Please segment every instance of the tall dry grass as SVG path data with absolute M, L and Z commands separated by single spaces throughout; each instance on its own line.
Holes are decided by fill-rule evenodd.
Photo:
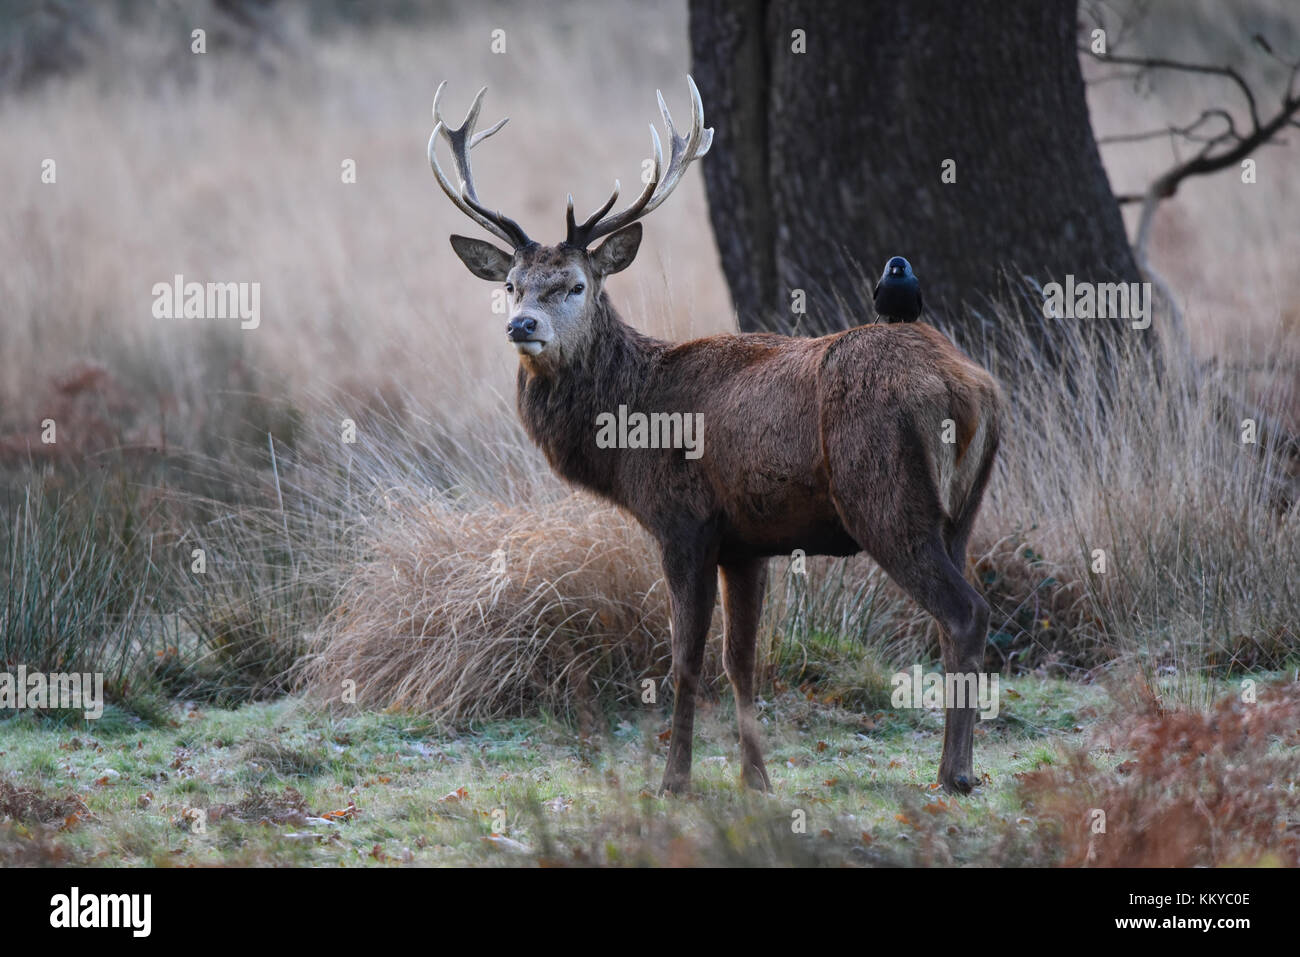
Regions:
M 566 193 L 594 207 L 615 178 L 634 179 L 648 147 L 645 124 L 658 116 L 653 91 L 662 87 L 670 105 L 684 102 L 687 65 L 685 6 L 579 2 L 545 7 L 521 3 L 447 9 L 409 24 L 315 32 L 289 20 L 284 43 L 251 58 L 214 42 L 208 55 L 189 54 L 189 18 L 165 9 L 105 37 L 100 54 L 85 70 L 0 99 L 0 125 L 6 132 L 0 175 L 10 185 L 0 197 L 0 299 L 0 431 L 30 435 L 43 415 L 42 387 L 82 359 L 93 359 L 140 398 L 131 424 L 165 425 L 171 444 L 194 446 L 206 432 L 234 429 L 238 423 L 207 418 L 215 394 L 258 390 L 265 396 L 310 409 L 318 392 L 337 386 L 357 396 L 411 392 L 450 417 L 476 415 L 510 374 L 486 285 L 468 279 L 447 243 L 448 234 L 472 228 L 438 190 L 425 155 L 433 91 L 448 79 L 447 114 L 466 109 L 477 87 L 489 86 L 484 117 L 511 116 L 508 128 L 474 153 L 480 191 L 543 240 L 561 237 Z M 624 303 L 649 302 L 653 330 L 681 337 L 724 329 L 731 321 L 709 229 L 701 179 L 693 176 L 656 218 L 635 273 L 611 283 Z M 151 287 L 180 273 L 189 280 L 260 282 L 263 314 L 260 328 L 241 331 L 233 321 L 153 318 Z M 490 53 L 491 32 L 506 29 L 507 55 Z M 41 163 L 56 161 L 57 183 L 41 183 Z M 356 161 L 356 184 L 342 183 L 343 160 Z
M 444 501 L 405 497 L 388 505 L 365 556 L 349 578 L 303 669 L 310 687 L 339 699 L 346 680 L 355 682 L 357 706 L 408 708 L 458 720 L 545 710 L 570 714 L 590 703 L 630 698 L 646 679 L 662 694 L 671 667 L 666 592 L 650 540 L 616 509 L 577 495 L 541 507 L 533 503 L 463 509 Z
M 689 63 L 685 4 L 573 1 L 555 4 L 443 5 L 427 17 L 362 29 L 338 23 L 323 31 L 293 16 L 275 22 L 275 39 L 249 52 L 214 29 L 209 54 L 193 56 L 188 39 L 196 2 L 137 7 L 129 25 L 115 28 L 107 7 L 92 17 L 102 35 L 79 52 L 83 70 L 0 96 L 7 149 L 0 156 L 0 175 L 9 186 L 0 196 L 0 269 L 0 435 L 27 437 L 46 410 L 45 387 L 84 359 L 101 363 L 132 395 L 127 436 L 157 434 L 190 447 L 234 425 L 228 412 L 210 414 L 215 394 L 256 392 L 312 410 L 317 389 L 338 385 L 358 395 L 412 393 L 447 416 L 472 417 L 508 385 L 512 357 L 501 350 L 487 287 L 468 279 L 445 237 L 469 227 L 436 188 L 424 157 L 432 90 L 449 77 L 448 111 L 463 108 L 479 85 L 490 86 L 484 117 L 511 115 L 511 124 L 474 155 L 483 193 L 542 238 L 558 236 L 566 192 L 593 206 L 615 177 L 632 178 L 647 147 L 644 123 L 655 118 L 654 88 L 680 104 Z M 1300 212 L 1296 142 L 1261 151 L 1259 183 L 1245 186 L 1233 172 L 1190 180 L 1156 217 L 1153 257 L 1178 293 L 1200 354 L 1245 361 L 1296 337 L 1295 218 Z M 647 331 L 679 338 L 734 328 L 709 228 L 701 177 L 692 175 L 651 224 L 637 269 L 613 279 L 616 297 Z M 1250 45 L 1249 28 L 1290 43 L 1285 4 L 1258 0 L 1237 11 L 1212 3 L 1158 5 L 1140 42 L 1152 51 L 1253 66 L 1262 59 Z M 1160 75 L 1140 93 L 1120 82 L 1089 87 L 1093 123 L 1101 135 L 1158 127 L 1225 97 L 1216 79 Z M 150 288 L 178 273 L 192 279 L 261 282 L 264 317 L 260 329 L 241 331 L 221 322 L 153 319 Z M 1137 190 L 1172 159 L 1167 142 L 1103 146 L 1103 157 L 1117 191 Z M 506 29 L 507 54 L 489 52 L 491 30 Z M 57 162 L 58 183 L 41 183 L 41 162 Z M 357 183 L 341 183 L 342 160 L 356 160 Z M 867 260 L 893 250 L 860 251 Z
M 970 573 L 994 605 L 988 663 L 999 670 L 1041 669 L 1080 676 L 1102 668 L 1136 668 L 1171 701 L 1198 702 L 1206 692 L 1203 676 L 1282 666 L 1297 657 L 1300 598 L 1291 574 L 1300 564 L 1300 514 L 1277 504 L 1290 462 L 1276 446 L 1242 444 L 1237 424 L 1223 416 L 1223 396 L 1241 393 L 1241 382 L 1211 381 L 1195 369 L 1165 363 L 1135 340 L 1120 351 L 1118 377 L 1104 404 L 1076 398 L 1065 372 L 1032 360 L 1014 377 L 1007 438 L 973 542 Z M 304 674 L 314 693 L 337 699 L 345 678 L 355 680 L 371 705 L 410 707 L 455 720 L 543 707 L 563 712 L 579 700 L 631 701 L 646 677 L 659 684 L 668 672 L 667 614 L 654 545 L 627 517 L 586 496 L 566 496 L 512 420 L 502 418 L 487 435 L 420 443 L 417 450 L 396 420 L 373 423 L 374 438 L 323 484 L 333 466 L 304 461 L 300 478 L 343 509 L 356 536 L 324 557 L 342 584 L 334 610 L 314 637 L 315 656 Z M 763 640 L 768 679 L 789 679 L 791 662 L 827 654 L 827 643 L 847 642 L 861 658 L 899 667 L 936 657 L 937 627 L 866 558 L 811 560 L 806 576 L 792 572 L 790 558 L 774 558 Z M 1109 366 L 1094 340 L 1063 328 L 1059 337 L 1077 381 L 1107 382 Z M 494 452 L 498 466 L 486 474 L 466 446 Z M 1000 319 L 1010 325 L 1028 320 L 1009 308 Z M 710 661 L 716 678 L 718 612 Z

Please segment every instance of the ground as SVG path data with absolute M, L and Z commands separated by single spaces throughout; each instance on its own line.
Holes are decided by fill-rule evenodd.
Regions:
M 1003 684 L 1001 715 L 978 726 L 976 762 L 986 781 L 974 796 L 954 799 L 933 786 L 942 738 L 942 714 L 936 711 L 854 713 L 789 690 L 765 704 L 765 738 L 774 791 L 765 797 L 739 787 L 732 710 L 727 699 L 707 709 L 697 727 L 693 797 L 654 798 L 667 747 L 667 722 L 661 711 L 613 719 L 609 733 L 584 737 L 560 720 L 503 719 L 460 734 L 441 731 L 410 716 L 368 713 L 340 717 L 314 712 L 292 697 L 230 710 L 177 707 L 167 723 L 154 727 L 110 710 L 91 732 L 33 720 L 10 723 L 0 749 L 7 787 L 36 788 L 52 799 L 78 799 L 46 809 L 44 826 L 28 818 L 2 827 L 0 845 L 34 840 L 56 859 L 107 865 L 403 864 L 668 863 L 904 862 L 919 853 L 919 831 L 941 836 L 943 848 L 926 845 L 947 864 L 978 863 L 989 831 L 1036 831 L 1016 796 L 1016 775 L 1057 761 L 1058 746 L 1079 747 L 1105 705 L 1106 693 L 1093 685 L 1025 677 Z

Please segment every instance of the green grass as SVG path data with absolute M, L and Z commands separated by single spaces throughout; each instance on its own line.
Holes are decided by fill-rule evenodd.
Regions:
M 697 727 L 693 797 L 661 799 L 653 796 L 666 755 L 666 715 L 659 708 L 615 717 L 603 733 L 585 735 L 549 718 L 498 720 L 462 734 L 443 732 L 411 716 L 370 713 L 341 717 L 310 711 L 292 697 L 230 709 L 175 707 L 163 725 L 120 722 L 111 727 L 60 727 L 25 716 L 5 723 L 0 739 L 0 778 L 57 797 L 78 796 L 86 808 L 75 821 L 17 821 L 0 827 L 0 860 L 24 843 L 46 842 L 48 853 L 70 861 L 107 865 L 459 865 L 557 863 L 905 863 L 925 853 L 942 863 L 979 863 L 994 833 L 1035 831 L 1016 798 L 1015 775 L 1052 763 L 1059 745 L 1078 746 L 1107 702 L 1099 687 L 1026 677 L 1003 683 L 1001 715 L 978 728 L 977 767 L 989 776 L 977 795 L 955 801 L 932 788 L 943 734 L 941 712 L 853 712 L 798 691 L 782 692 L 763 704 L 765 745 L 775 791 L 763 796 L 740 788 L 730 699 L 704 705 Z M 356 815 L 332 823 L 321 816 L 353 804 Z M 207 813 L 204 829 L 196 828 L 193 808 Z M 803 834 L 791 827 L 802 816 Z

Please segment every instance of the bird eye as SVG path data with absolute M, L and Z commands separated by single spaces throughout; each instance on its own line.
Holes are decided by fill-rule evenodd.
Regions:
M 507 282 L 504 287 L 506 292 L 513 295 L 514 289 L 513 283 Z
M 585 288 L 584 284 L 580 283 L 576 283 L 570 291 L 570 294 L 576 295 L 581 293 Z

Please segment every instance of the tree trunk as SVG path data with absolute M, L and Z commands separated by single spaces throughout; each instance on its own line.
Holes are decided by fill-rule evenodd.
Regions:
M 1138 281 L 1138 272 L 1092 132 L 1077 55 L 1075 0 L 927 0 L 919 5 L 880 0 L 689 0 L 693 68 L 716 139 L 703 167 L 716 239 L 742 330 L 776 329 L 818 334 L 874 320 L 870 292 L 886 260 L 894 254 L 909 257 L 922 284 L 927 319 L 971 330 L 987 303 L 1030 276 L 1041 285 L 1072 272 L 1077 281 Z M 798 289 L 806 296 L 806 314 L 798 314 Z M 955 182 L 942 179 L 948 159 Z M 794 52 L 801 35 L 807 52 Z

